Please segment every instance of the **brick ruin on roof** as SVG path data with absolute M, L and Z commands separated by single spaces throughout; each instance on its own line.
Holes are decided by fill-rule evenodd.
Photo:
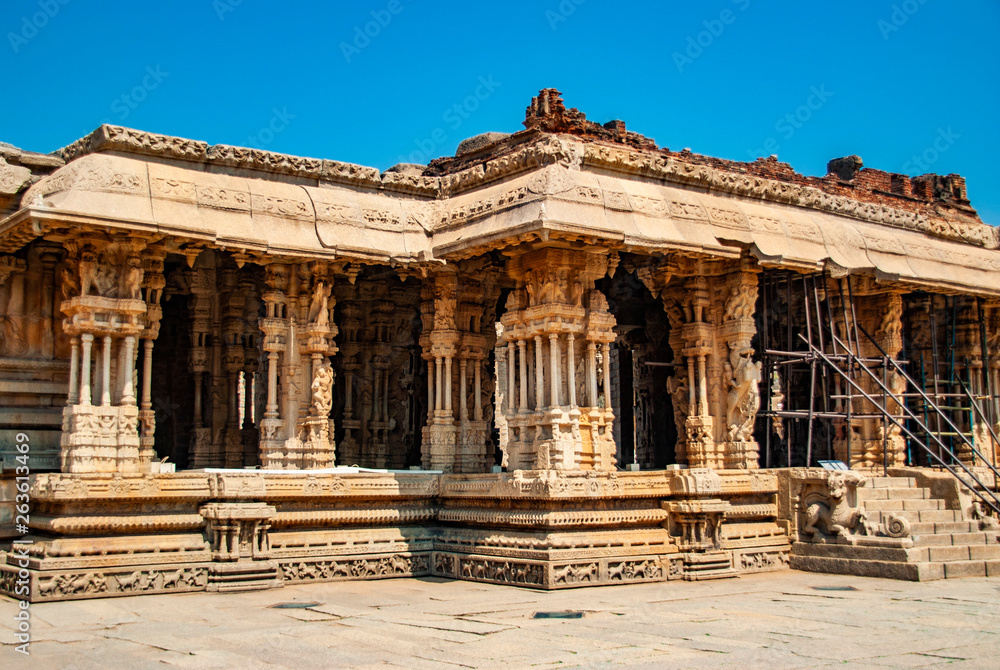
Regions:
M 975 502 L 964 485 L 985 480 L 997 457 L 994 433 L 1000 428 L 1000 235 L 976 216 L 959 175 L 908 177 L 865 168 L 856 155 L 833 160 L 824 177 L 804 177 L 773 158 L 742 163 L 664 149 L 616 121 L 597 125 L 546 88 L 528 106 L 522 131 L 471 138 L 454 156 L 391 170 L 177 138 L 107 125 L 48 157 L 0 145 L 0 520 L 14 516 L 19 472 L 31 486 L 29 577 L 21 578 L 14 546 L 1 544 L 0 592 L 15 593 L 23 584 L 34 601 L 173 591 L 269 588 L 286 583 L 426 574 L 545 588 L 722 577 L 788 567 L 924 579 L 1000 570 L 988 498 Z M 966 531 L 989 549 L 938 560 L 916 543 L 928 524 Z M 841 460 L 856 472 L 833 476 L 816 467 L 820 460 Z M 926 468 L 942 462 L 960 470 L 965 483 Z M 918 415 L 907 430 L 893 421 L 908 412 Z

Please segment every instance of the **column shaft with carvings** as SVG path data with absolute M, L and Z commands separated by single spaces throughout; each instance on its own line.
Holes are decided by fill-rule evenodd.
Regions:
M 651 292 L 662 300 L 670 328 L 668 342 L 674 355 L 672 376 L 668 379 L 667 390 L 671 397 L 678 437 L 675 453 L 677 462 L 693 468 L 758 468 L 758 447 L 752 435 L 759 405 L 760 364 L 754 361 L 751 341 L 755 334 L 754 314 L 757 292 L 756 266 L 747 259 L 736 261 L 714 261 L 676 256 L 637 270 L 639 277 Z
M 245 367 L 245 349 L 243 341 L 245 326 L 243 320 L 247 298 L 244 287 L 239 283 L 237 267 L 227 267 L 223 269 L 222 296 L 222 365 L 224 378 L 225 422 L 223 441 L 223 457 L 226 468 L 242 468 L 244 464 L 243 434 L 240 419 L 241 406 L 240 402 L 241 382 L 241 374 Z
M 285 461 L 284 447 L 288 434 L 288 417 L 282 416 L 278 381 L 279 371 L 288 346 L 289 337 L 287 288 L 289 277 L 288 266 L 283 264 L 270 264 L 265 269 L 266 290 L 262 297 L 265 304 L 265 315 L 259 321 L 259 327 L 263 334 L 262 348 L 266 356 L 267 398 L 264 417 L 260 422 L 260 461 L 263 468 L 281 468 Z
M 162 248 L 150 248 L 143 256 L 143 289 L 146 305 L 146 320 L 145 327 L 140 335 L 141 344 L 140 349 L 142 377 L 139 411 L 140 433 L 140 461 L 144 470 L 155 458 L 155 432 L 156 420 L 152 402 L 152 360 L 154 343 L 158 336 L 162 317 L 162 308 L 160 303 L 166 283 L 164 275 L 164 261 L 166 254 Z
M 722 317 L 722 324 L 719 335 L 728 348 L 728 361 L 724 364 L 726 396 L 726 440 L 724 454 L 724 467 L 728 469 L 758 468 L 759 456 L 759 447 L 754 438 L 753 433 L 757 412 L 760 406 L 761 363 L 753 361 L 754 351 L 750 343 L 756 332 L 754 314 L 757 298 L 757 274 L 746 267 L 742 272 L 734 273 L 727 278 L 728 293 Z
M 491 433 L 491 421 L 494 383 L 493 370 L 488 368 L 488 353 L 494 346 L 496 339 L 495 319 L 486 317 L 494 313 L 499 291 L 497 284 L 499 269 L 494 267 L 485 259 L 470 259 L 459 263 L 458 297 L 456 323 L 460 336 L 458 348 L 458 429 L 455 471 L 463 473 L 487 472 L 494 463 L 494 446 Z
M 211 412 L 211 392 L 206 393 L 206 388 L 211 386 L 213 365 L 212 330 L 216 284 L 214 267 L 199 267 L 191 270 L 189 275 L 192 297 L 190 306 L 191 318 L 191 332 L 190 367 L 194 379 L 193 400 L 193 422 L 189 462 L 193 468 L 222 467 L 224 462 L 213 448 L 212 429 L 208 422 Z
M 133 384 L 133 369 L 136 339 L 143 330 L 148 305 L 142 300 L 143 271 L 139 255 L 143 243 L 122 238 L 109 242 L 97 239 L 84 247 L 77 264 L 79 294 L 64 300 L 60 307 L 64 315 L 63 330 L 74 342 L 79 341 L 83 348 L 80 356 L 72 356 L 71 363 L 80 368 L 70 371 L 70 381 L 80 385 L 68 392 L 69 404 L 64 408 L 61 444 L 62 471 L 75 473 L 98 472 L 139 472 L 144 467 L 140 458 L 139 414 Z M 92 393 L 91 360 L 96 353 L 100 364 L 94 366 L 99 397 Z
M 432 299 L 423 301 L 422 307 L 425 311 L 425 325 L 429 321 L 432 328 L 420 336 L 423 355 L 434 378 L 433 398 L 429 398 L 428 420 L 422 444 L 422 464 L 424 468 L 454 472 L 458 445 L 459 425 L 454 414 L 452 399 L 452 381 L 453 367 L 452 362 L 459 352 L 461 337 L 456 321 L 459 295 L 458 276 L 454 270 L 436 273 L 429 281 L 434 282 L 425 295 Z
M 611 388 L 609 346 L 614 340 L 614 317 L 609 313 L 606 297 L 594 288 L 594 281 L 614 268 L 607 250 L 579 250 L 543 248 L 512 254 L 506 272 L 517 282 L 517 289 L 510 295 L 502 319 L 502 338 L 513 360 L 509 361 L 506 393 L 517 399 L 507 405 L 505 418 L 509 433 L 505 456 L 509 469 L 614 470 L 616 449 L 612 435 L 614 415 L 608 398 Z M 586 375 L 576 375 L 576 369 L 589 371 Z

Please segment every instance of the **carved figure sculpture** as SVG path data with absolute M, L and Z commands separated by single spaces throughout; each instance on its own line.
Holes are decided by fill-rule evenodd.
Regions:
M 329 300 L 332 289 L 332 285 L 327 285 L 321 281 L 316 284 L 313 293 L 309 313 L 309 322 L 319 325 L 329 325 Z
M 313 406 L 317 414 L 321 416 L 328 415 L 332 407 L 332 394 L 333 372 L 330 365 L 324 364 L 318 368 L 311 386 L 313 401 Z
M 847 494 L 850 487 L 856 487 L 865 481 L 858 473 L 837 471 L 830 474 L 827 483 L 828 494 L 824 495 L 817 493 L 806 498 L 815 500 L 806 507 L 806 523 L 802 531 L 812 535 L 813 539 L 822 540 L 824 534 L 819 527 L 820 523 L 826 529 L 827 533 L 850 541 L 855 534 L 876 535 L 876 527 L 868 521 L 867 512 L 861 507 L 851 507 L 847 500 Z
M 736 286 L 731 289 L 731 295 L 727 301 L 723 317 L 724 321 L 746 318 L 750 318 L 753 316 L 755 296 L 753 292 L 746 290 L 740 290 L 744 287 Z
M 79 263 L 80 283 L 80 295 L 85 296 L 89 294 L 91 289 L 95 282 L 97 271 L 97 258 L 95 252 L 89 248 L 85 248 L 82 253 Z
M 62 295 L 66 298 L 75 297 L 80 287 L 79 279 L 74 269 L 68 264 L 63 264 L 60 269 L 60 279 Z
M 731 388 L 727 398 L 727 422 L 728 430 L 727 439 L 732 442 L 737 441 L 747 441 L 751 439 L 756 413 L 760 406 L 759 389 L 758 385 L 762 379 L 761 370 L 761 363 L 751 361 L 752 348 L 747 347 L 740 349 L 734 348 L 730 355 L 730 361 L 726 363 L 725 369 L 730 379 Z
M 128 260 L 128 268 L 125 277 L 125 284 L 124 297 L 135 300 L 141 299 L 142 284 L 144 272 L 142 268 L 140 258 L 131 256 Z

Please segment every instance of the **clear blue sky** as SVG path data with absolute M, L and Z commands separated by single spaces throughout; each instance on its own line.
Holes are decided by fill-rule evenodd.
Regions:
M 0 53 L 6 85 L 0 112 L 0 140 L 45 153 L 71 142 L 105 121 L 184 137 L 360 163 L 384 169 L 401 160 L 451 155 L 460 139 L 487 131 L 517 131 L 530 97 L 543 87 L 560 88 L 568 105 L 580 108 L 594 121 L 620 120 L 664 146 L 740 160 L 773 153 L 804 174 L 823 175 L 829 158 L 858 153 L 869 167 L 912 174 L 957 172 L 967 177 L 971 201 L 986 222 L 1000 225 L 1000 188 L 996 188 L 1000 153 L 1000 1 L 874 0 L 832 3 L 753 0 L 630 3 L 595 0 L 476 2 L 405 0 L 342 2 L 203 0 L 146 3 L 103 0 L 4 0 L 0 13 L 3 36 Z

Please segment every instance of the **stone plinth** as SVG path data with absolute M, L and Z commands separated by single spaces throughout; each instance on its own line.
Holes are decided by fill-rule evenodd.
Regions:
M 776 532 L 774 503 L 775 477 L 735 471 L 712 476 L 703 473 L 519 471 L 514 473 L 440 475 L 420 473 L 308 472 L 272 473 L 248 470 L 149 475 L 112 473 L 32 475 L 31 497 L 49 513 L 32 516 L 32 544 L 28 547 L 31 601 L 56 600 L 192 590 L 236 590 L 277 587 L 284 583 L 386 578 L 427 574 L 548 589 L 653 581 L 709 575 L 722 560 L 744 572 L 781 568 L 788 549 L 787 536 Z M 704 535 L 717 543 L 711 548 L 670 532 L 668 508 L 688 518 L 710 515 L 733 517 Z M 8 554 L 6 565 L 0 566 L 0 591 L 11 594 L 18 568 L 16 555 Z

